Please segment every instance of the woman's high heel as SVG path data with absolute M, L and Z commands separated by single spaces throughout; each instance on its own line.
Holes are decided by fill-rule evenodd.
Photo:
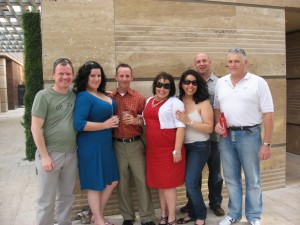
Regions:
M 176 225 L 176 218 L 174 221 L 166 223 L 168 224 L 166 225 Z
M 159 225 L 167 225 L 168 223 L 168 216 L 162 217 L 164 216 L 161 216 L 160 223 L 158 224 Z M 161 223 L 161 222 L 165 222 L 163 223 Z

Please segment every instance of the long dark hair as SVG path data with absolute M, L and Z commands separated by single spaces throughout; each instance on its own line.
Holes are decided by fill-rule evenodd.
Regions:
M 105 91 L 107 79 L 103 69 L 100 64 L 94 61 L 88 61 L 79 68 L 77 75 L 74 81 L 74 85 L 73 90 L 75 93 L 78 93 L 82 91 L 86 90 L 87 82 L 88 84 L 88 79 L 92 69 L 100 69 L 101 73 L 101 82 L 98 88 L 97 87 L 97 91 L 102 93 L 105 94 Z
M 208 87 L 206 82 L 197 71 L 190 69 L 182 73 L 179 84 L 179 98 L 181 101 L 184 95 L 185 97 L 185 92 L 182 86 L 183 82 L 186 78 L 189 75 L 193 76 L 196 78 L 197 84 L 197 91 L 194 93 L 193 98 L 193 99 L 197 105 L 198 103 L 206 100 L 209 99 Z

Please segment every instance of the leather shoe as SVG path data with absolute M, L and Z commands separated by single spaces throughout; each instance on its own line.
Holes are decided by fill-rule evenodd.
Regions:
M 141 222 L 141 225 L 157 225 L 152 221 L 148 221 L 150 222 L 144 222 L 146 223 Z
M 216 216 L 224 216 L 225 214 L 224 210 L 222 209 L 220 205 L 215 205 L 217 206 L 212 206 L 210 207 L 213 211 Z
M 124 220 L 122 224 L 123 225 L 133 225 L 133 220 Z
M 180 212 L 183 213 L 188 213 L 189 207 L 189 206 L 187 203 L 186 205 L 180 208 Z

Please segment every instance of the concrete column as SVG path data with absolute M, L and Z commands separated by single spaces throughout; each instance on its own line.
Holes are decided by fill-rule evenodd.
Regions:
M 0 112 L 7 112 L 8 110 L 7 92 L 7 85 L 6 68 L 6 59 L 4 58 L 0 58 Z

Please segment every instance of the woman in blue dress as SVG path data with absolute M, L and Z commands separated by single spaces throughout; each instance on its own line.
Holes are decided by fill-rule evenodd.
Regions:
M 113 116 L 116 109 L 116 102 L 105 94 L 106 77 L 102 67 L 97 62 L 89 61 L 80 67 L 74 84 L 74 90 L 77 95 L 74 110 L 74 127 L 77 132 L 78 158 L 79 173 L 81 190 L 87 190 L 88 202 L 93 213 L 94 225 L 105 225 L 109 224 L 105 219 L 103 214 L 105 206 L 113 190 L 118 185 L 119 175 L 116 158 L 114 153 L 112 141 L 112 128 L 116 128 L 119 122 L 118 118 Z

